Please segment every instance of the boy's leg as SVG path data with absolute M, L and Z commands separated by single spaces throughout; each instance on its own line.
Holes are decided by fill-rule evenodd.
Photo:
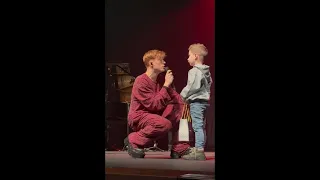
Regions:
M 206 158 L 204 152 L 205 140 L 204 129 L 205 124 L 204 123 L 204 114 L 208 104 L 195 102 L 190 104 L 190 112 L 192 120 L 192 126 L 195 133 L 195 148 L 192 149 L 192 153 L 189 154 L 185 156 L 183 156 L 184 159 L 193 160 L 205 160 Z

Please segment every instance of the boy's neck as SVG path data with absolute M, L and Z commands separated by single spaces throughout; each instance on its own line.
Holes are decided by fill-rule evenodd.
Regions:
M 195 62 L 195 65 L 203 65 L 203 62 Z

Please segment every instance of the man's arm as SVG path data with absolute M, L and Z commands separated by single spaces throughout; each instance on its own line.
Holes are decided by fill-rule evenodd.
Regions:
M 168 93 L 170 96 L 171 98 L 171 102 L 170 100 L 169 104 L 173 103 L 174 104 L 183 104 L 183 100 L 180 95 L 180 94 L 176 92 L 176 90 L 170 87 L 169 88 L 165 88 L 167 89 Z
M 141 79 L 137 79 L 135 83 L 132 90 L 132 93 L 147 110 L 152 111 L 159 111 L 163 110 L 171 99 L 170 94 L 169 96 L 168 90 L 164 87 L 162 87 L 160 91 L 157 93 L 154 92 L 145 80 Z

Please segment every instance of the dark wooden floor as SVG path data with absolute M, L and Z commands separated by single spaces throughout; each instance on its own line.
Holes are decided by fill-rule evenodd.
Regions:
M 215 165 L 215 156 L 214 152 L 206 152 L 207 161 L 194 161 L 179 159 L 170 159 L 170 152 L 146 152 L 146 155 L 144 159 L 135 159 L 130 157 L 127 152 L 123 151 L 106 151 L 105 157 L 105 161 L 106 173 L 107 179 L 128 179 L 128 177 L 136 179 L 173 179 L 177 179 L 179 176 L 187 174 L 193 174 L 214 175 Z

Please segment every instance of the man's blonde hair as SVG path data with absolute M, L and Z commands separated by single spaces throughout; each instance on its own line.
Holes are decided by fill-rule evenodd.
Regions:
M 208 54 L 208 50 L 207 49 L 203 44 L 197 43 L 195 44 L 190 45 L 188 50 L 195 54 L 200 55 L 198 56 L 203 56 L 203 57 L 207 55 Z
M 143 61 L 146 67 L 148 66 L 150 60 L 158 58 L 159 60 L 160 58 L 160 60 L 165 58 L 166 57 L 166 53 L 164 51 L 158 50 L 150 50 L 146 52 L 143 57 Z

